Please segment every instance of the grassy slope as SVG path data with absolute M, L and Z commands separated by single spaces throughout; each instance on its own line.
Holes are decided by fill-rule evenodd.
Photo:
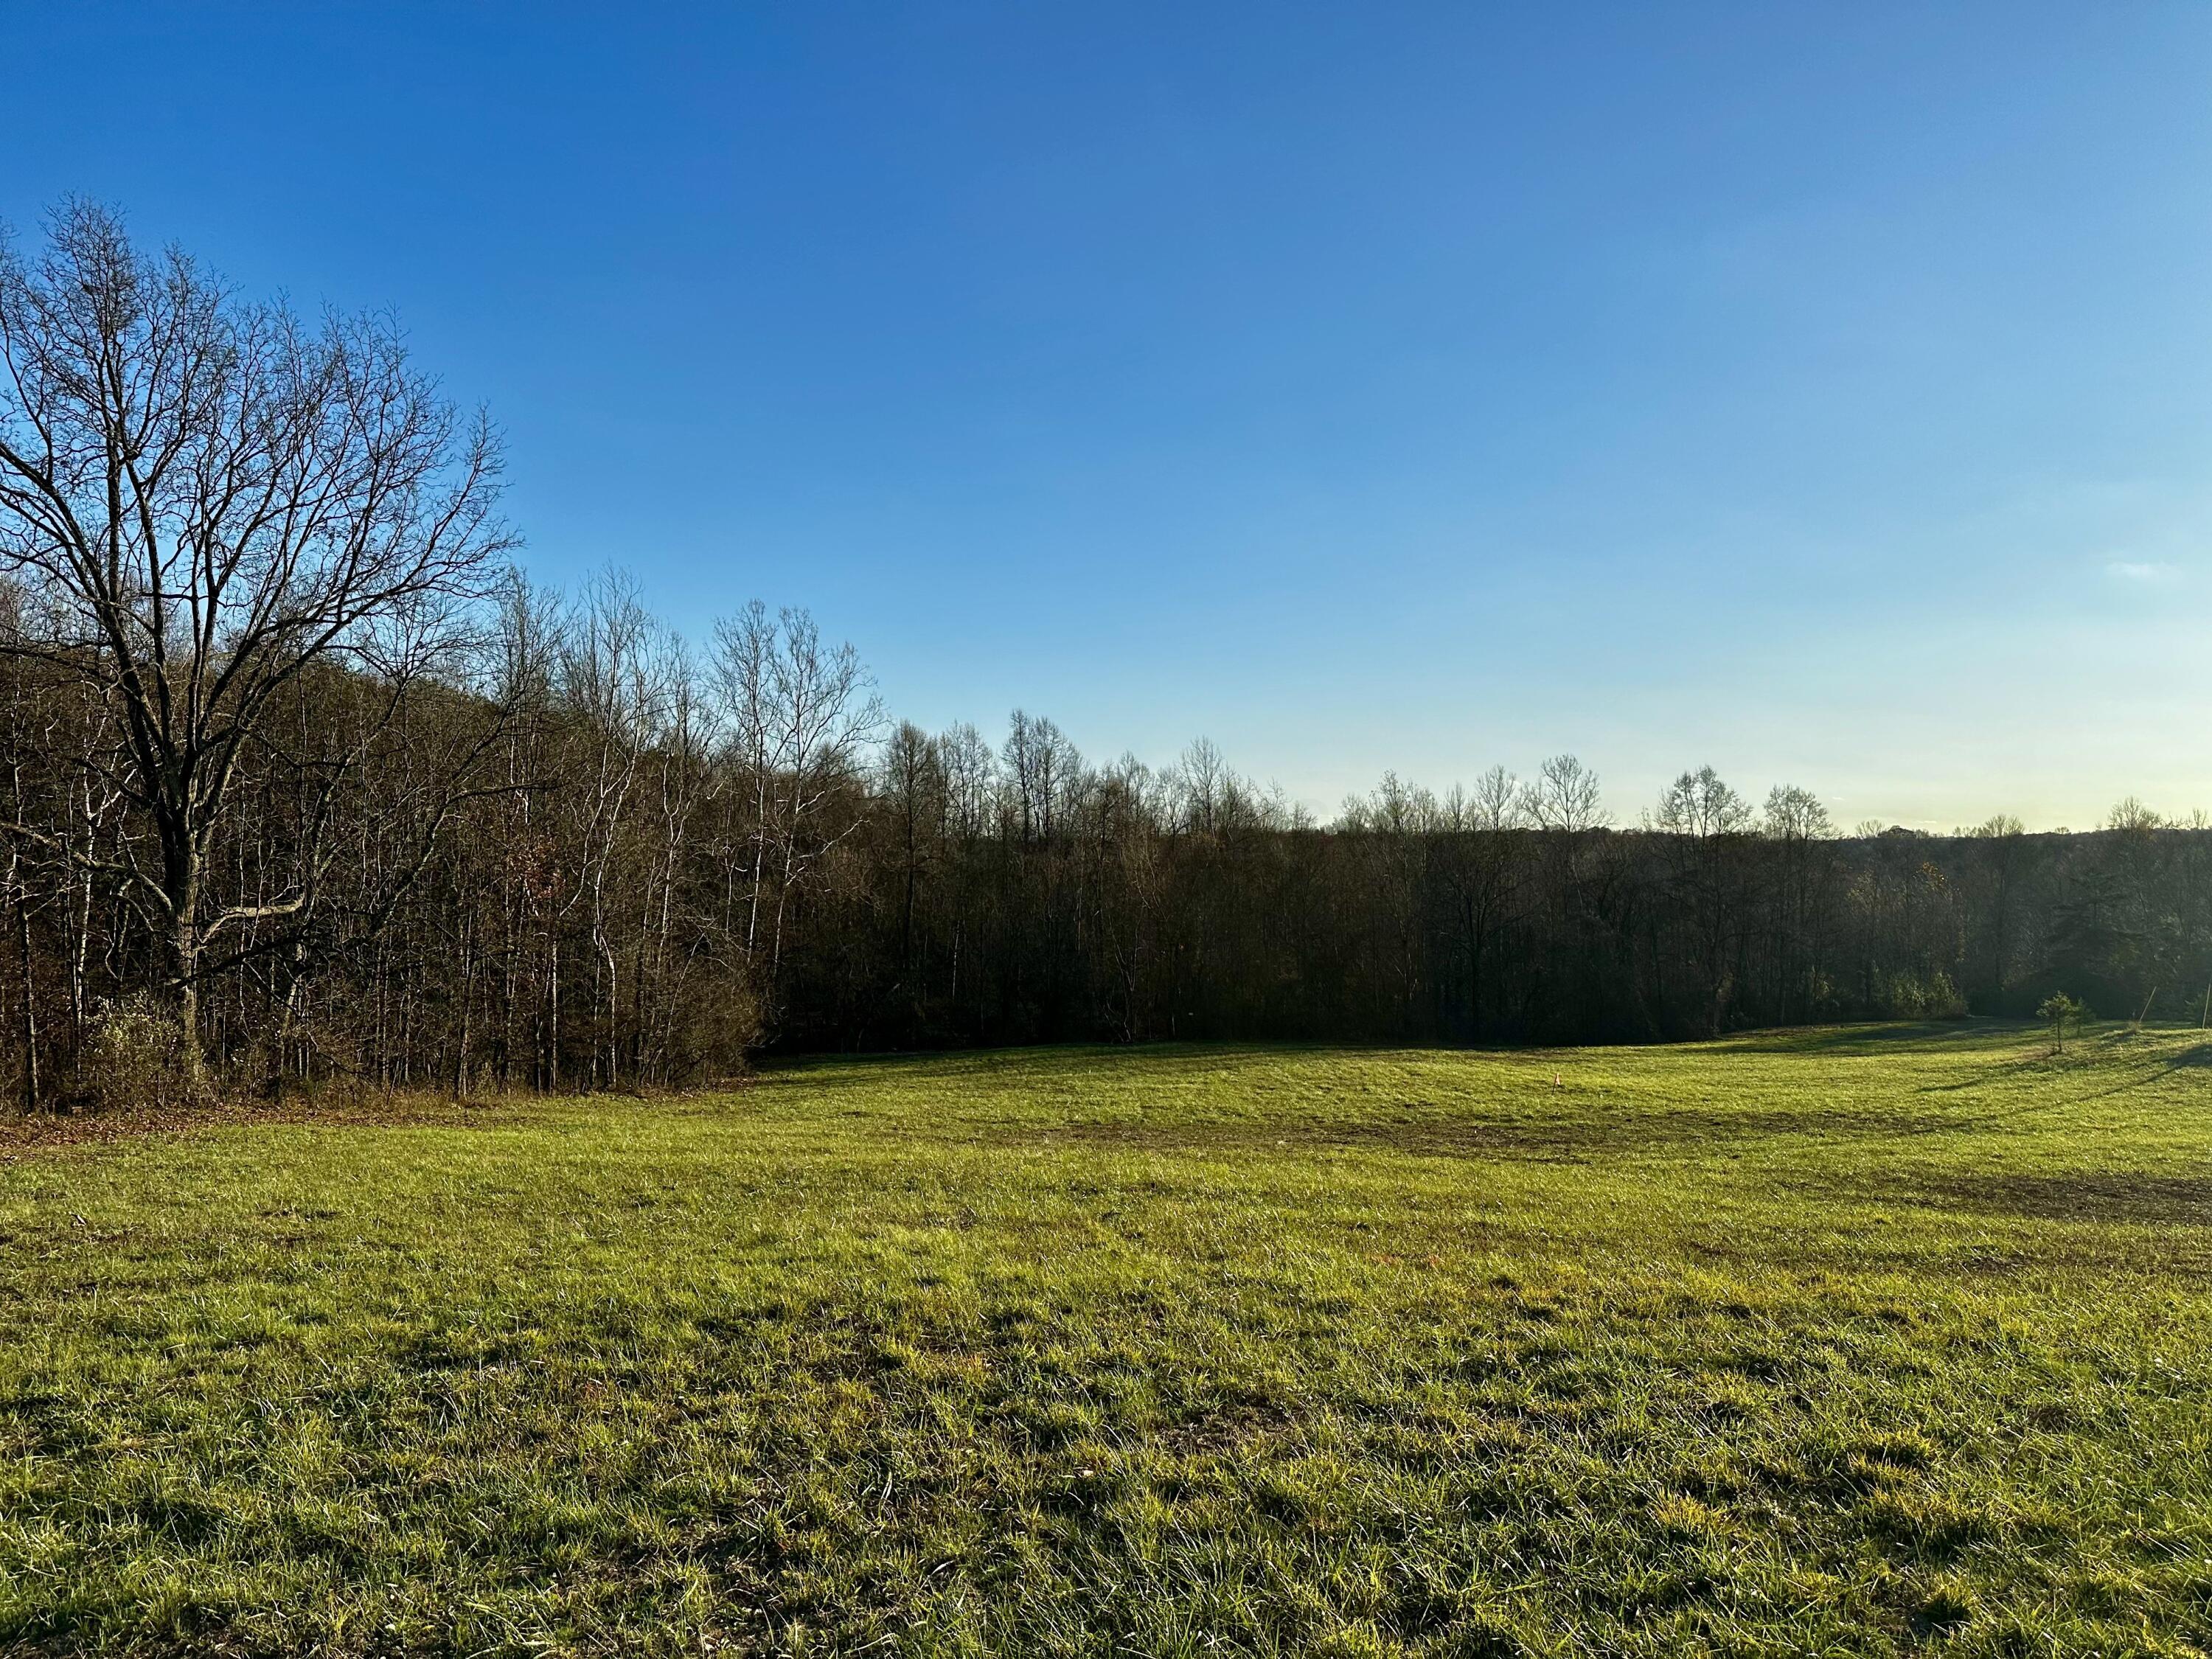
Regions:
M 0 1170 L 0 1647 L 374 1651 L 1248 1652 L 2193 1652 L 2212 1644 L 2212 1052 L 2194 1032 L 2100 1037 L 2057 1061 L 2015 1031 L 1819 1034 L 1687 1048 L 1496 1055 L 1280 1050 L 1068 1051 L 808 1066 L 712 1101 L 556 1104 L 385 1127 L 271 1123 L 21 1157 Z

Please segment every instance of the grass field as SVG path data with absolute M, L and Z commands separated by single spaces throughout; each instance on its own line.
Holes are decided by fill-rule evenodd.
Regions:
M 2212 1048 L 2198 1032 L 2097 1033 L 2055 1059 L 2032 1031 L 1834 1030 L 1679 1048 L 1496 1054 L 1280 1049 L 1071 1050 L 804 1065 L 717 1097 L 414 1109 L 386 1123 L 254 1122 L 13 1154 L 0 1182 L 0 1652 L 1213 1654 L 2195 1653 L 2212 1650 Z

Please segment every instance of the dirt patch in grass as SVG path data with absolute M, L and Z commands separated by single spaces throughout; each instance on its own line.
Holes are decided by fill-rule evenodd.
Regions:
M 1193 1413 L 1153 1429 L 1146 1437 L 1147 1443 L 1169 1458 L 1200 1458 L 1240 1455 L 1257 1442 L 1293 1434 L 1300 1428 L 1297 1418 L 1286 1408 L 1232 1401 Z

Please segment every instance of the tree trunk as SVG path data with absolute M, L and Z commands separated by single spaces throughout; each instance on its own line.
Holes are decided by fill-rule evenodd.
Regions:
M 25 884 L 20 879 L 20 859 L 11 859 L 10 882 L 14 896 L 21 973 L 24 1105 L 27 1111 L 35 1111 L 39 1100 L 38 1032 L 30 933 Z
M 198 872 L 197 860 L 188 852 L 172 861 L 168 896 L 173 921 L 171 947 L 174 978 L 179 1066 L 182 1085 L 189 1095 L 198 1097 L 204 1091 L 207 1079 L 204 1054 L 201 1045 L 199 967 L 203 939 L 198 918 Z

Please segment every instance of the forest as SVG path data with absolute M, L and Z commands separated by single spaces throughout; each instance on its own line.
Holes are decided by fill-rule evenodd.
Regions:
M 2008 817 L 1945 836 L 1864 824 L 1845 833 L 1807 789 L 1744 795 L 1707 768 L 1684 772 L 1657 801 L 1621 807 L 1571 755 L 1438 793 L 1390 776 L 1325 823 L 1241 775 L 1203 739 L 1167 766 L 1085 758 L 1051 720 L 1016 710 L 1001 737 L 964 725 L 933 734 L 890 719 L 861 661 L 803 612 L 751 605 L 693 640 L 651 615 L 619 574 L 563 597 L 520 575 L 498 506 L 499 437 L 414 368 L 390 322 L 244 301 L 182 252 L 138 250 L 112 214 L 81 204 L 58 214 L 47 247 L 0 254 L 0 672 L 8 1093 L 31 1108 L 224 1085 L 267 1091 L 337 1079 L 454 1091 L 632 1089 L 730 1075 L 758 1054 L 1176 1038 L 1471 1045 L 1668 1041 L 1818 1021 L 2028 1013 L 2060 991 L 2109 1016 L 2203 1019 L 2212 1012 L 2212 830 L 2124 801 L 2096 831 L 2032 835 Z

